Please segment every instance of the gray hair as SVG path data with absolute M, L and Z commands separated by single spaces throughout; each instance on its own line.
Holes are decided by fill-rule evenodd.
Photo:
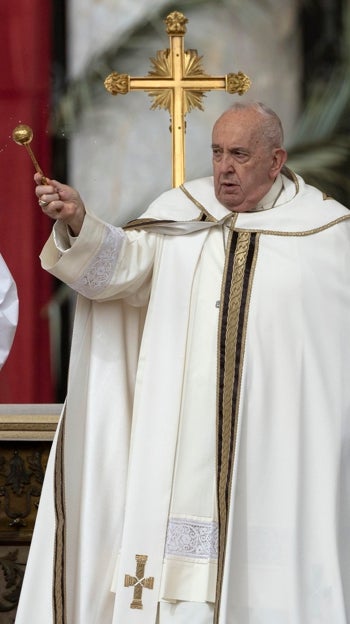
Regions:
M 278 115 L 273 110 L 263 103 L 259 102 L 246 101 L 244 102 L 235 102 L 226 112 L 252 109 L 258 112 L 263 118 L 263 122 L 261 126 L 261 130 L 263 137 L 266 142 L 274 147 L 283 147 L 284 137 L 284 133 L 282 123 Z

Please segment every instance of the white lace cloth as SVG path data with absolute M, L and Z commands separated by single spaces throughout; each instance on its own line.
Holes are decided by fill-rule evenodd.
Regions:
M 167 538 L 166 543 L 165 554 L 174 556 L 195 558 L 202 559 L 217 559 L 218 553 L 218 524 L 215 522 L 200 521 L 187 518 L 171 518 L 168 523 Z
M 94 295 L 106 288 L 110 282 L 116 266 L 118 257 L 124 238 L 124 234 L 122 230 L 108 225 L 105 239 L 98 253 L 92 260 L 78 280 L 70 284 L 72 288 L 87 297 Z

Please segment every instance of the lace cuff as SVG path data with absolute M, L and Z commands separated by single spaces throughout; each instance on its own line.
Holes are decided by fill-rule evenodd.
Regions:
M 93 258 L 79 278 L 73 282 L 69 284 L 71 288 L 77 291 L 88 298 L 95 296 L 101 292 L 109 285 L 116 266 L 120 250 L 124 241 L 125 235 L 121 228 L 117 228 L 107 224 L 105 238 L 97 254 Z

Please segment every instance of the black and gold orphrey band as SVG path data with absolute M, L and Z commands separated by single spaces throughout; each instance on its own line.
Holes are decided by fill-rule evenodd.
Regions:
M 55 503 L 56 527 L 54 561 L 53 604 L 53 612 L 54 624 L 66 624 L 65 585 L 65 506 L 64 483 L 64 451 L 64 427 L 65 421 L 63 416 L 60 425 L 57 442 L 54 480 L 55 482 Z
M 219 544 L 218 567 L 214 624 L 218 624 L 219 618 L 227 535 L 229 508 L 234 466 L 241 382 L 243 363 L 245 339 L 250 297 L 258 249 L 259 235 L 255 233 L 231 231 L 229 235 L 222 287 L 218 341 L 217 436 L 217 484 L 219 531 Z

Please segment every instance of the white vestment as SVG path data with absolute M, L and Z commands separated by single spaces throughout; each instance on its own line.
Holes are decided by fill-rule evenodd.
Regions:
M 18 321 L 18 300 L 16 284 L 2 256 L 0 254 L 0 370 L 8 357 L 13 341 Z
M 212 177 L 185 183 L 188 195 L 176 188 L 155 201 L 139 222 L 125 232 L 87 214 L 79 238 L 57 245 L 53 234 L 42 252 L 43 266 L 80 293 L 77 304 L 66 404 L 50 457 L 20 601 L 16 624 L 155 624 L 159 601 L 215 602 L 215 622 L 222 624 L 347 624 L 350 618 L 350 558 L 348 544 L 350 522 L 350 385 L 347 378 L 350 367 L 350 214 L 347 209 L 297 178 L 292 181 L 283 175 L 283 189 L 272 206 L 267 201 L 253 213 L 231 213 L 215 200 Z

